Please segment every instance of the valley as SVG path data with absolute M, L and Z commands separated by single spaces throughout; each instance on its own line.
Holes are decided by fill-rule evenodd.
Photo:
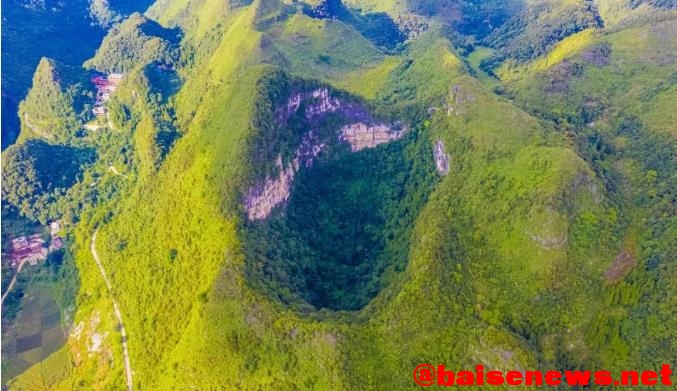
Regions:
M 8 390 L 139 389 L 168 390 L 201 389 L 418 389 L 410 374 L 421 363 L 505 371 L 565 369 L 650 370 L 674 361 L 677 342 L 675 183 L 677 179 L 677 119 L 673 114 L 677 77 L 677 3 L 672 1 L 552 0 L 369 1 L 365 0 L 281 1 L 162 0 L 138 3 L 97 1 L 69 8 L 47 7 L 38 12 L 86 14 L 99 24 L 78 49 L 65 56 L 36 49 L 8 66 L 31 68 L 22 80 L 3 77 L 3 255 L 11 237 L 40 233 L 43 226 L 58 219 L 65 226 L 64 249 L 10 281 L 16 270 L 3 258 L 3 284 L 14 284 L 3 305 L 3 361 L 3 380 Z M 10 23 L 3 27 L 3 39 L 15 39 L 22 31 Z M 3 61 L 15 50 L 3 44 Z M 21 132 L 4 144 L 13 128 Z M 67 32 L 68 40 L 84 33 Z

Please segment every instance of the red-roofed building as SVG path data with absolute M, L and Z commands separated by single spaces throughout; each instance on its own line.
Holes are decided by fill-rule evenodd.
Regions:
M 95 76 L 90 79 L 97 91 L 96 100 L 92 112 L 96 116 L 102 116 L 106 114 L 106 110 L 104 104 L 110 99 L 110 95 L 115 91 L 122 80 L 124 74 L 111 74 L 109 75 L 99 75 Z
M 24 260 L 28 260 L 30 264 L 35 265 L 37 261 L 46 259 L 48 252 L 44 246 L 44 242 L 39 234 L 35 234 L 28 237 L 20 237 L 12 240 L 12 249 L 10 255 L 12 266 L 16 266 Z

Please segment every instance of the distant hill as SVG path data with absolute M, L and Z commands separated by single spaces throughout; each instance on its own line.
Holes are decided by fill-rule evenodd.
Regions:
M 176 45 L 179 38 L 179 32 L 175 30 L 165 29 L 154 21 L 150 20 L 138 13 L 134 13 L 118 26 L 112 28 L 103 41 L 95 56 L 84 64 L 85 67 L 97 70 L 106 73 L 127 73 L 136 65 L 140 63 L 149 63 L 154 61 L 171 64 L 177 61 Z
M 95 52 L 105 32 L 92 24 L 87 11 L 88 4 L 86 0 L 71 1 L 66 7 L 60 1 L 48 1 L 38 2 L 22 0 L 9 0 L 2 3 L 3 24 L 2 33 L 2 150 L 12 144 L 18 136 L 20 127 L 18 112 L 19 102 L 24 99 L 29 89 L 34 71 L 42 56 L 50 58 L 70 66 L 78 66 Z
M 618 0 L 522 1 L 412 1 L 400 0 L 286 1 L 158 0 L 143 15 L 134 13 L 115 24 L 85 67 L 100 72 L 125 74 L 107 105 L 109 116 L 80 129 L 67 122 L 78 110 L 67 94 L 78 82 L 58 77 L 59 63 L 43 59 L 22 110 L 49 123 L 44 129 L 78 130 L 76 137 L 57 142 L 41 137 L 28 137 L 2 154 L 10 188 L 2 196 L 26 217 L 44 219 L 60 216 L 72 223 L 72 254 L 81 280 L 69 342 L 41 363 L 8 382 L 9 389 L 124 389 L 129 376 L 135 388 L 158 390 L 193 389 L 418 389 L 410 376 L 421 362 L 471 369 L 479 364 L 498 370 L 604 369 L 609 371 L 654 369 L 674 359 L 677 344 L 676 253 L 677 123 L 677 12 L 667 3 Z M 53 162 L 62 168 L 56 178 L 40 174 Z M 94 251 L 110 282 L 109 290 L 93 260 Z M 120 318 L 124 319 L 125 351 L 121 343 Z
M 22 124 L 22 137 L 38 137 L 53 142 L 67 142 L 79 128 L 82 123 L 77 119 L 74 107 L 74 97 L 72 91 L 65 91 L 68 81 L 63 79 L 65 74 L 59 71 L 54 61 L 43 57 L 38 65 L 33 78 L 32 86 L 25 100 L 20 104 L 19 113 Z

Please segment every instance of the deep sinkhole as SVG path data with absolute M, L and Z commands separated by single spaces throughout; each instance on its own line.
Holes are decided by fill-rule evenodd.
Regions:
M 414 221 L 425 204 L 437 180 L 429 140 L 423 131 L 413 130 L 401 140 L 352 153 L 348 152 L 329 157 L 321 156 L 312 167 L 301 169 L 295 179 L 290 198 L 286 204 L 278 207 L 268 218 L 247 223 L 243 233 L 248 277 L 251 284 L 264 290 L 277 299 L 298 309 L 327 308 L 333 310 L 356 310 L 366 305 L 392 278 L 406 266 Z

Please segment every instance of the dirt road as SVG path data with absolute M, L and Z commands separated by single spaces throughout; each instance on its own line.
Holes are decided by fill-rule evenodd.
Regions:
M 121 335 L 125 370 L 126 373 L 127 389 L 131 391 L 133 387 L 132 372 L 127 343 L 127 334 L 122 319 L 122 315 L 114 295 L 112 286 L 108 278 L 104 268 L 96 251 L 96 238 L 98 230 L 93 233 L 90 247 L 91 253 L 98 267 L 102 277 L 108 289 L 113 306 L 115 315 L 118 321 Z
M 0 307 L 4 302 L 5 298 L 6 298 L 13 287 L 17 279 L 20 272 L 24 265 L 27 261 L 25 258 L 19 265 L 16 272 L 9 285 L 7 289 L 3 295 L 0 301 Z

